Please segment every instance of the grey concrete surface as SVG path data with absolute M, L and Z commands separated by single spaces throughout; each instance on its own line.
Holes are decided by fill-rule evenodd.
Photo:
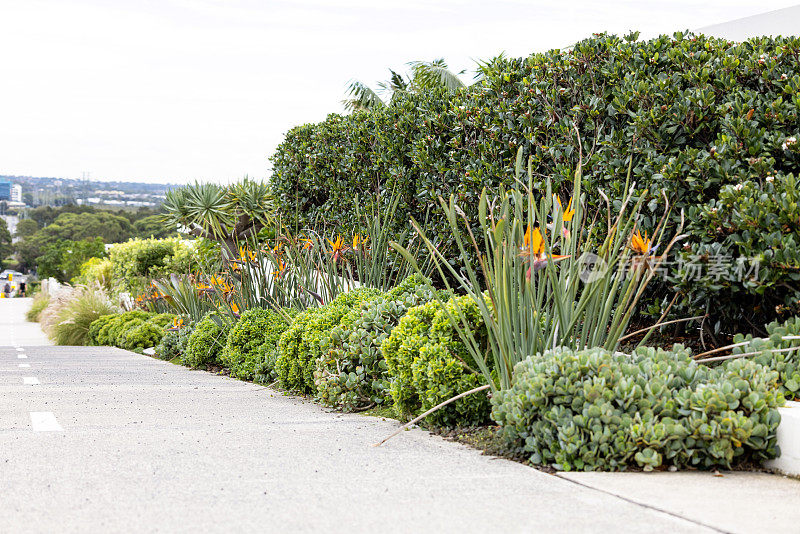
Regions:
M 564 473 L 559 476 L 614 495 L 661 510 L 666 510 L 691 520 L 733 533 L 753 533 L 800 532 L 800 481 L 779 475 L 755 472 L 723 472 L 719 473 L 686 471 L 673 473 L 665 472 L 644 473 L 640 472 L 622 473 Z
M 32 304 L 32 298 L 12 298 L 8 299 L 2 298 L 0 302 L 0 345 L 51 345 L 50 341 L 42 331 L 39 324 L 25 321 L 24 316 Z
M 0 532 L 388 532 L 713 532 L 693 522 L 630 502 L 512 462 L 492 458 L 418 430 L 406 431 L 380 448 L 371 445 L 394 430 L 398 423 L 365 416 L 329 413 L 313 403 L 255 385 L 184 368 L 117 349 L 57 347 L 0 348 Z M 34 431 L 30 413 L 51 412 L 63 431 Z M 25 376 L 39 378 L 39 385 L 24 385 Z M 29 368 L 19 368 L 21 351 Z

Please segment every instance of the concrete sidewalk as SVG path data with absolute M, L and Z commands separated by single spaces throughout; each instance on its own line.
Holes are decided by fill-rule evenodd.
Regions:
M 1 298 L 0 303 L 0 345 L 25 345 L 30 346 L 51 345 L 50 341 L 42 331 L 39 324 L 25 321 L 25 313 L 31 308 L 33 298 Z
M 219 532 L 253 530 L 276 532 L 582 532 L 611 531 L 642 532 L 709 532 L 707 527 L 508 461 L 495 459 L 418 430 L 406 432 L 379 448 L 371 445 L 395 429 L 398 423 L 369 417 L 328 413 L 315 404 L 254 385 L 185 368 L 113 348 L 32 347 L 20 352 L 14 348 L 0 349 L 0 530 L 4 532 Z M 35 378 L 40 384 L 26 384 L 25 378 Z
M 361 415 L 331 413 L 313 403 L 259 386 L 182 367 L 117 349 L 98 347 L 51 347 L 13 346 L 0 349 L 0 532 L 220 532 L 252 530 L 278 532 L 792 532 L 800 522 L 800 481 L 757 473 L 733 473 L 720 478 L 708 473 L 572 473 L 553 476 L 517 463 L 484 456 L 476 451 L 418 430 L 406 431 L 379 448 L 371 445 L 392 432 L 399 423 Z M 3 324 L 20 333 L 21 318 L 3 315 Z

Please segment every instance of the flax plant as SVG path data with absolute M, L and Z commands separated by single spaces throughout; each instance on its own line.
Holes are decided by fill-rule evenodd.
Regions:
M 484 188 L 478 205 L 479 231 L 475 231 L 452 196 L 449 201 L 439 198 L 462 261 L 460 268 L 451 264 L 426 236 L 421 226 L 414 221 L 413 226 L 426 245 L 431 259 L 440 277 L 448 287 L 469 295 L 476 301 L 488 331 L 488 349 L 485 353 L 472 334 L 463 311 L 457 305 L 449 318 L 492 390 L 506 389 L 512 385 L 514 365 L 530 356 L 562 345 L 575 349 L 594 347 L 617 350 L 646 287 L 670 249 L 681 236 L 677 236 L 667 243 L 660 256 L 653 255 L 658 243 L 664 241 L 664 223 L 669 207 L 654 233 L 654 240 L 640 239 L 649 246 L 646 251 L 631 247 L 642 199 L 634 200 L 630 187 L 617 212 L 613 214 L 609 202 L 604 220 L 588 220 L 584 209 L 585 197 L 581 190 L 581 164 L 575 171 L 570 202 L 563 202 L 554 195 L 549 180 L 544 191 L 534 191 L 531 164 L 527 166 L 527 182 L 522 182 L 523 162 L 520 150 L 516 160 L 516 187 L 493 194 Z M 413 259 L 400 244 L 393 245 L 414 265 Z M 476 255 L 477 267 L 468 260 Z

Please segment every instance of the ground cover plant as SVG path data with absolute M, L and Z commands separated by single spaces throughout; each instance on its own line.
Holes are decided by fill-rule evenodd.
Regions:
M 329 303 L 319 307 L 311 308 L 295 317 L 291 325 L 280 337 L 275 369 L 280 385 L 284 388 L 302 393 L 313 393 L 315 389 L 314 376 L 317 360 L 321 354 L 321 343 L 331 330 L 337 326 L 345 315 L 354 307 L 381 294 L 379 290 L 368 288 L 360 288 L 341 294 Z
M 405 279 L 396 287 L 372 300 L 362 303 L 360 307 L 354 307 L 322 341 L 322 350 L 317 362 L 314 376 L 317 393 L 315 398 L 323 404 L 346 410 L 360 410 L 391 401 L 389 389 L 390 379 L 388 366 L 382 352 L 382 344 L 409 309 L 435 299 L 430 281 L 418 273 Z
M 89 324 L 87 339 L 85 344 L 114 346 L 129 350 L 140 350 L 153 347 L 159 344 L 169 328 L 176 321 L 176 316 L 171 314 L 156 314 L 140 310 L 134 310 L 128 312 L 102 315 Z
M 222 320 L 216 312 L 211 312 L 195 325 L 187 340 L 185 349 L 181 357 L 184 364 L 194 368 L 209 366 L 217 366 L 221 363 L 219 358 L 224 348 L 230 327 Z
M 649 470 L 670 465 L 695 468 L 730 467 L 738 462 L 769 459 L 778 456 L 775 434 L 780 418 L 776 408 L 783 404 L 783 396 L 775 387 L 779 373 L 755 362 L 737 359 L 715 368 L 696 363 L 683 347 L 677 346 L 670 351 L 650 348 L 637 350 L 632 354 L 615 353 L 599 348 L 576 351 L 560 348 L 527 358 L 516 366 L 514 385 L 493 397 L 493 418 L 500 424 L 511 447 L 535 464 L 550 465 L 560 470 L 622 470 L 634 465 Z
M 443 304 L 438 300 L 410 308 L 382 344 L 381 349 L 387 365 L 391 394 L 396 412 L 401 418 L 409 419 L 459 394 L 487 383 L 471 352 L 462 341 L 459 330 L 450 322 L 450 315 L 460 314 L 463 319 L 462 328 L 468 329 L 476 344 L 486 350 L 488 346 L 488 334 L 479 307 L 470 295 L 454 298 Z M 427 419 L 429 423 L 439 426 L 471 426 L 487 422 L 490 409 L 488 397 L 480 394 L 463 398 L 430 415 Z

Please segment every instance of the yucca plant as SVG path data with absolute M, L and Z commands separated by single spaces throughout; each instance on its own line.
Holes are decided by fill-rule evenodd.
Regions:
M 635 226 L 642 200 L 635 201 L 629 191 L 617 213 L 612 214 L 610 204 L 603 222 L 589 221 L 584 210 L 584 196 L 581 191 L 581 165 L 576 169 L 570 201 L 561 203 L 547 182 L 546 191 L 533 191 L 533 171 L 528 163 L 527 183 L 522 181 L 523 162 L 520 150 L 516 168 L 517 187 L 494 194 L 484 188 L 478 207 L 480 231 L 476 233 L 453 197 L 440 203 L 463 263 L 460 267 L 453 266 L 425 235 L 421 225 L 414 222 L 414 227 L 427 246 L 430 257 L 445 284 L 471 296 L 477 304 L 488 330 L 489 348 L 486 354 L 473 337 L 462 311 L 457 305 L 449 319 L 460 335 L 490 387 L 495 391 L 512 386 L 514 365 L 530 356 L 561 345 L 577 350 L 594 347 L 616 350 L 624 336 L 643 293 L 669 250 L 681 236 L 672 238 L 657 257 L 654 252 L 665 238 L 663 218 L 650 239 Z M 413 258 L 401 245 L 393 244 L 413 264 Z M 478 265 L 474 267 L 468 259 L 477 253 Z

